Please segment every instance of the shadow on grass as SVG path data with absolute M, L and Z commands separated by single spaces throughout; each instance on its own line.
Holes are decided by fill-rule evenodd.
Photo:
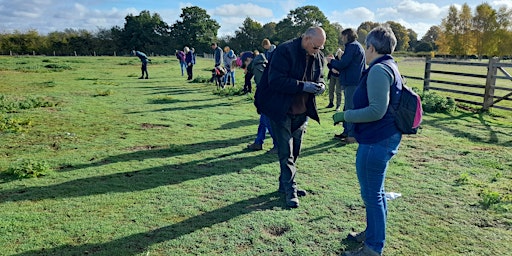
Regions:
M 244 120 L 239 120 L 232 122 L 222 124 L 220 127 L 213 129 L 216 130 L 221 130 L 234 129 L 258 124 L 260 122 L 256 119 L 248 119 Z M 256 136 L 257 130 L 255 128 L 254 133 L 254 139 Z
M 175 224 L 159 228 L 148 232 L 135 234 L 107 242 L 103 243 L 76 245 L 64 245 L 52 248 L 46 248 L 38 250 L 27 251 L 16 255 L 22 256 L 35 255 L 100 255 L 139 255 L 147 250 L 148 247 L 154 244 L 170 241 L 204 228 L 210 227 L 216 224 L 225 222 L 236 217 L 250 213 L 254 211 L 268 210 L 282 205 L 282 200 L 279 200 L 279 194 L 274 192 L 238 202 L 219 209 L 196 216 Z M 172 251 L 167 252 L 172 254 Z
M 512 143 L 511 134 L 503 131 L 512 131 L 512 127 L 510 125 L 490 124 L 483 118 L 485 114 L 479 113 L 459 113 L 457 114 L 447 114 L 448 116 L 444 118 L 436 118 L 432 120 L 425 120 L 423 123 L 451 133 L 453 136 L 465 138 L 473 142 L 484 143 L 507 147 L 512 147 Z M 467 129 L 459 130 L 451 128 L 446 125 L 446 122 L 455 120 L 465 121 Z M 477 121 L 484 126 L 489 136 L 479 136 L 478 131 L 472 124 L 471 120 Z M 509 138 L 508 142 L 505 138 Z M 459 127 L 464 125 L 460 124 Z
M 242 150 L 237 152 L 204 158 L 183 163 L 160 166 L 139 170 L 131 170 L 124 172 L 78 179 L 54 185 L 3 190 L 0 196 L 0 202 L 68 198 L 102 194 L 113 193 L 121 193 L 146 190 L 161 186 L 176 184 L 189 180 L 235 172 L 256 167 L 260 165 L 275 162 L 278 169 L 276 155 L 267 154 L 242 156 L 248 151 Z M 98 162 L 70 167 L 64 170 L 69 171 L 100 166 L 113 163 L 154 158 L 167 158 L 187 154 L 196 155 L 200 152 L 239 144 L 241 140 L 248 139 L 247 135 L 246 137 L 180 146 L 176 149 L 165 148 L 161 149 L 139 151 L 105 158 Z

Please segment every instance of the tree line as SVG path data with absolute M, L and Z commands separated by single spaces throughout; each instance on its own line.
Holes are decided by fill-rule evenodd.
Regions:
M 219 23 L 210 17 L 204 9 L 196 6 L 183 8 L 179 20 L 170 25 L 163 21 L 161 15 L 144 10 L 138 15 L 127 14 L 123 27 L 115 26 L 109 29 L 102 28 L 95 32 L 84 30 L 67 29 L 43 35 L 34 30 L 4 34 L 0 34 L 0 54 L 26 54 L 63 55 L 127 55 L 132 49 L 140 50 L 152 55 L 173 55 L 175 51 L 185 46 L 194 47 L 197 53 L 211 53 L 210 42 L 218 42 L 221 46 L 228 45 L 237 52 L 257 49 L 261 50 L 260 42 L 266 37 L 277 44 L 298 36 L 310 26 L 322 26 L 328 35 L 324 52 L 333 53 L 338 48 L 343 46 L 340 33 L 344 28 L 338 23 L 331 23 L 317 6 L 307 5 L 290 11 L 288 15 L 279 22 L 271 22 L 262 25 L 248 16 L 233 36 L 218 37 Z M 503 7 L 495 11 L 489 4 L 483 3 L 475 8 L 474 15 L 466 3 L 460 11 L 452 5 L 447 16 L 440 25 L 431 27 L 420 40 L 413 29 L 407 28 L 397 22 L 391 21 L 386 22 L 393 30 L 397 38 L 397 50 L 425 54 L 433 51 L 443 54 L 459 56 L 510 56 L 512 50 L 511 11 Z M 366 21 L 357 26 L 358 39 L 362 44 L 370 30 L 381 24 L 376 22 Z

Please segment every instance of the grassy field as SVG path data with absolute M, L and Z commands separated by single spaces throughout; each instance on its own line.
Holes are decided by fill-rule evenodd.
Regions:
M 212 84 L 186 82 L 174 57 L 155 57 L 149 67 L 150 80 L 139 80 L 140 62 L 135 57 L 0 57 L 0 92 L 2 96 L 0 162 L 0 255 L 337 255 L 358 245 L 344 240 L 348 232 L 364 228 L 364 206 L 360 198 L 354 163 L 357 145 L 342 145 L 331 137 L 341 129 L 332 125 L 332 109 L 325 109 L 327 95 L 320 96 L 318 105 L 322 123 L 310 122 L 298 164 L 297 184 L 309 192 L 298 209 L 289 210 L 285 206 L 283 196 L 277 193 L 278 165 L 275 155 L 244 150 L 254 140 L 259 120 L 250 96 L 218 96 Z M 423 128 L 418 135 L 404 137 L 399 153 L 391 162 L 386 181 L 386 190 L 401 193 L 402 197 L 389 202 L 387 241 L 384 255 L 509 255 L 512 250 L 512 114 L 508 112 L 481 113 L 458 111 L 447 114 L 426 114 Z M 6 174 L 8 170 L 21 169 L 28 163 L 36 163 L 28 166 L 48 166 L 54 170 L 39 178 L 18 179 Z M 211 60 L 199 59 L 195 71 L 199 80 L 210 78 Z M 422 76 L 424 65 L 419 61 L 400 66 L 409 75 Z M 237 87 L 243 83 L 242 70 L 237 70 Z M 36 102 L 45 102 L 42 107 L 32 106 L 30 99 Z M 271 142 L 269 137 L 264 146 L 268 150 Z

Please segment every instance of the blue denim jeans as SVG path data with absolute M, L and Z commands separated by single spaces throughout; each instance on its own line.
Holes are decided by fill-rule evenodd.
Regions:
M 357 86 L 349 86 L 343 85 L 345 98 L 343 110 L 350 110 L 354 108 L 353 100 L 353 96 Z M 350 137 L 354 137 L 354 127 L 353 123 L 345 122 L 343 122 L 343 127 L 344 129 L 343 134 L 347 134 Z
M 224 84 L 228 84 L 229 81 L 234 87 L 235 83 L 235 71 L 233 70 L 231 70 L 227 72 L 224 77 Z
M 274 147 L 276 147 L 277 143 L 277 142 L 274 136 L 272 129 L 270 125 L 270 119 L 266 116 L 262 114 L 261 113 L 260 117 L 258 129 L 257 134 L 257 136 L 254 143 L 257 144 L 262 145 L 264 142 L 266 135 L 267 129 L 270 134 L 273 140 Z
M 284 189 L 286 193 L 293 193 L 297 188 L 295 180 L 296 170 L 296 162 L 300 153 L 302 140 L 302 137 L 306 128 L 307 122 L 307 118 L 306 114 L 294 115 L 288 114 L 286 120 L 277 122 L 273 120 L 270 120 L 271 127 L 277 142 L 279 163 L 280 165 L 280 173 L 279 180 L 280 184 Z
M 184 61 L 180 61 L 181 75 L 184 76 L 184 71 L 185 71 L 187 67 L 187 63 Z
M 387 207 L 384 186 L 386 172 L 390 159 L 397 153 L 402 137 L 401 133 L 397 133 L 377 143 L 371 144 L 359 144 L 356 156 L 356 167 L 357 175 L 360 186 L 360 192 L 366 208 L 366 215 L 367 223 L 365 244 L 370 248 L 378 253 L 382 253 L 385 242 Z

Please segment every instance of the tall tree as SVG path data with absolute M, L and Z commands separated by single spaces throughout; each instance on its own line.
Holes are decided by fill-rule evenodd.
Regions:
M 408 39 L 409 37 L 409 43 L 407 49 L 409 51 L 413 51 L 418 43 L 418 35 L 415 31 L 411 29 L 407 29 Z
M 473 18 L 475 41 L 475 46 L 477 55 L 481 58 L 484 55 L 490 55 L 498 50 L 498 46 L 495 39 L 497 39 L 495 35 L 499 27 L 497 19 L 497 13 L 489 4 L 485 3 L 476 7 L 475 15 Z
M 161 19 L 160 15 L 156 13 L 152 15 L 149 11 L 145 10 L 139 13 L 139 15 L 135 16 L 131 14 L 125 17 L 125 23 L 121 35 L 121 40 L 125 45 L 124 49 L 129 51 L 135 49 L 145 51 L 149 54 L 154 52 L 165 53 L 166 51 L 166 43 L 169 36 L 169 26 Z
M 422 38 L 421 41 L 422 42 L 430 45 L 430 49 L 427 51 L 437 50 L 438 48 L 436 42 L 439 38 L 441 33 L 442 33 L 441 28 L 440 26 L 431 26 L 429 29 Z
M 457 8 L 453 5 L 451 5 L 448 12 L 448 16 L 443 19 L 441 25 L 443 34 L 440 37 L 437 42 L 440 51 L 443 52 L 460 56 L 463 52 L 461 39 L 461 34 L 459 20 L 459 16 Z
M 206 10 L 196 6 L 191 7 L 186 7 L 182 9 L 182 14 L 180 15 L 181 21 L 176 21 L 176 23 L 171 26 L 171 37 L 175 41 L 171 43 L 177 48 L 182 48 L 187 45 L 195 48 L 196 52 L 211 52 L 210 43 L 217 41 L 217 34 L 220 27 L 217 21 L 212 19 L 207 13 Z
M 367 34 L 374 28 L 380 25 L 379 23 L 368 21 L 364 21 L 366 22 L 362 22 L 357 29 L 358 39 L 358 41 L 362 44 L 364 44 Z
M 394 33 L 397 40 L 397 44 L 395 50 L 398 51 L 406 51 L 409 45 L 409 38 L 407 29 L 404 26 L 399 23 L 391 21 L 389 21 L 385 22 L 390 26 Z
M 470 55 L 474 53 L 473 45 L 474 37 L 472 34 L 472 26 L 473 28 L 472 19 L 472 15 L 471 10 L 468 4 L 464 3 L 462 7 L 461 11 L 459 15 L 459 21 L 458 21 L 461 40 L 460 39 L 461 46 L 461 50 L 460 54 L 464 56 Z
M 320 26 L 325 30 L 327 38 L 325 45 L 325 52 L 333 52 L 338 47 L 336 30 L 330 23 L 324 14 L 318 7 L 311 5 L 306 5 L 308 6 L 301 7 L 291 10 L 287 17 L 276 25 L 276 30 L 279 36 L 280 36 L 279 41 L 285 41 L 299 36 L 312 26 Z
M 261 41 L 266 37 L 263 33 L 262 25 L 256 21 L 251 19 L 252 18 L 247 17 L 244 21 L 241 27 L 239 27 L 239 30 L 235 31 L 235 35 L 234 39 L 230 43 L 230 47 L 234 49 L 238 52 L 248 50 L 252 51 L 257 49 L 262 50 L 260 46 Z

